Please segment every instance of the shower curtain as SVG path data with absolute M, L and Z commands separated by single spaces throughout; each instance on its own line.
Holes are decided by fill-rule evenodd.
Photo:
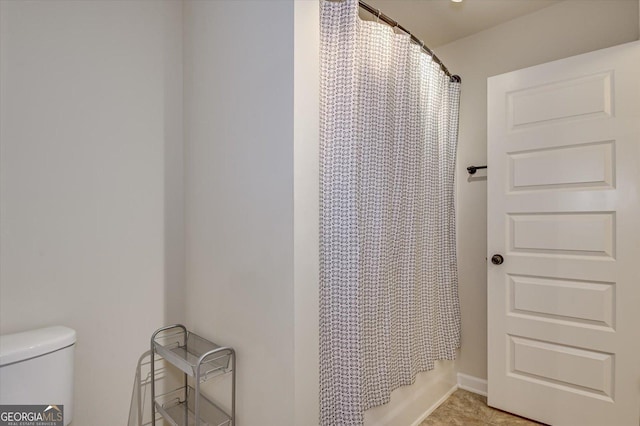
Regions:
M 433 369 L 435 360 L 453 359 L 460 342 L 460 316 L 458 296 L 455 238 L 454 183 L 460 84 L 451 81 L 434 61 L 404 34 L 380 23 L 359 20 L 357 0 L 323 1 L 321 8 L 321 128 L 320 325 L 321 425 L 363 425 L 364 410 L 389 401 L 393 389 L 413 383 L 417 372 Z

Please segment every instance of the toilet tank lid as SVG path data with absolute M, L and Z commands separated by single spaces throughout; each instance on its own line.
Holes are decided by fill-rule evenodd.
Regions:
M 73 329 L 62 326 L 53 326 L 19 333 L 2 335 L 0 337 L 0 367 L 46 354 L 75 344 L 76 340 L 76 333 Z

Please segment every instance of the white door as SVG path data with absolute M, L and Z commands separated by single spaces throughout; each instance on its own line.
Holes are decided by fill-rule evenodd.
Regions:
M 555 426 L 640 425 L 640 42 L 635 42 L 490 78 L 488 84 L 488 340 L 489 348 L 488 379 L 489 405 Z M 503 255 L 504 263 L 497 265 L 490 262 L 493 254 Z

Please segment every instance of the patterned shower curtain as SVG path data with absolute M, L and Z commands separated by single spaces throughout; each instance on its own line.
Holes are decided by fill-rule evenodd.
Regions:
M 434 61 L 404 34 L 398 34 L 390 26 L 358 19 L 358 0 L 325 1 L 321 5 L 321 134 L 320 327 L 321 425 L 363 425 L 364 410 L 388 402 L 393 389 L 413 383 L 417 372 L 433 369 L 435 360 L 453 359 L 460 342 L 460 315 L 458 298 L 455 235 L 454 182 L 460 84 L 451 81 Z

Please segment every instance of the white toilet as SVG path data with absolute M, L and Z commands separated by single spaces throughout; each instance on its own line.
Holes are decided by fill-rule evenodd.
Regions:
M 74 354 L 76 339 L 76 330 L 61 326 L 55 326 L 25 332 L 0 336 L 0 405 L 48 405 L 63 406 L 65 426 L 71 422 L 73 415 Z

